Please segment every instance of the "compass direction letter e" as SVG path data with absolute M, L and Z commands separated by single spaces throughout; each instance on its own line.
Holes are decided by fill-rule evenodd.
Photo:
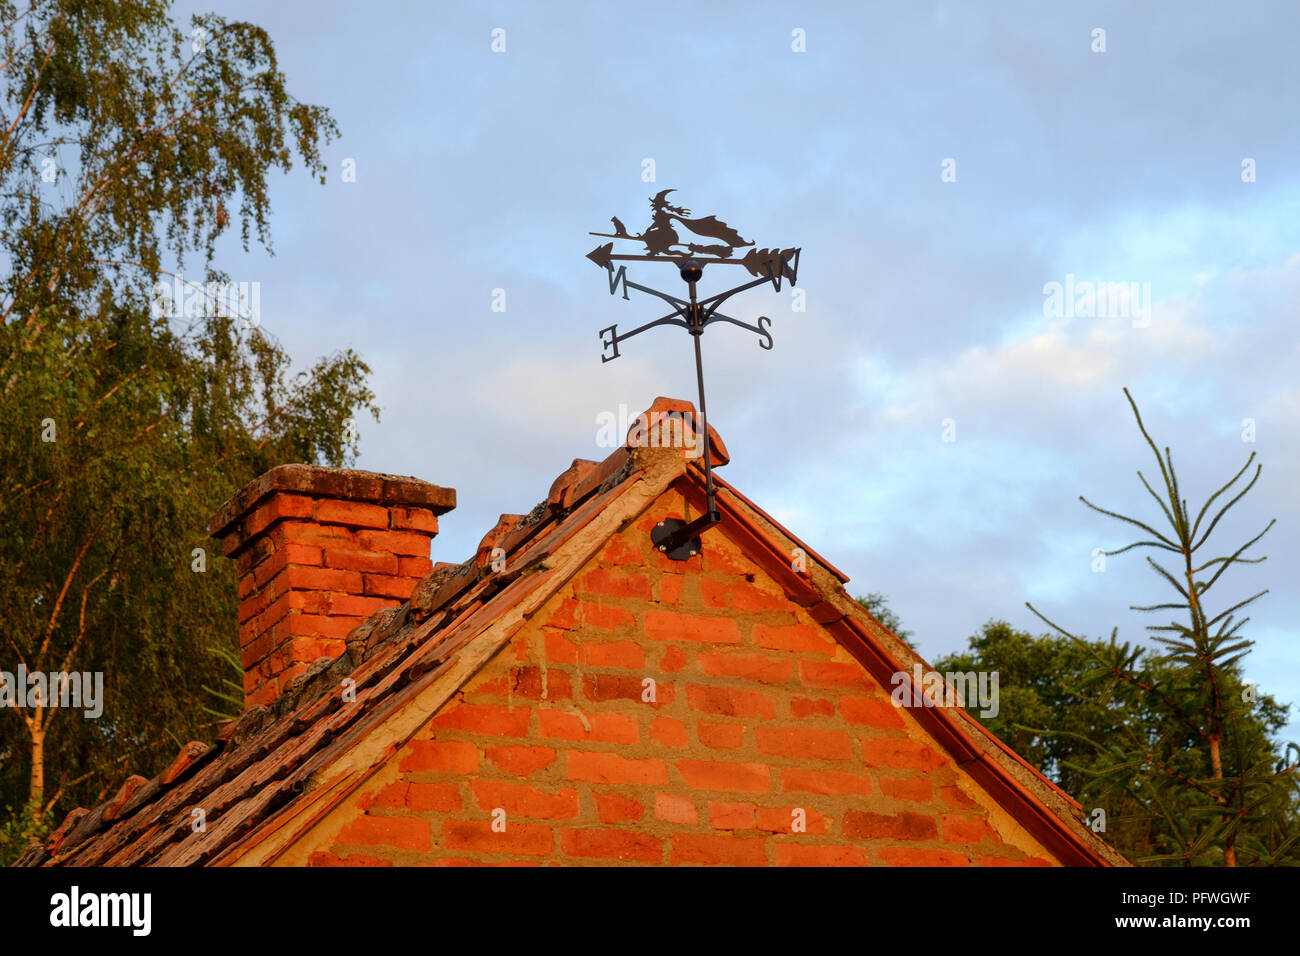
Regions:
M 600 331 L 600 335 L 603 347 L 602 351 L 607 349 L 612 350 L 612 354 L 607 356 L 602 354 L 602 363 L 610 361 L 619 357 L 618 344 L 618 337 L 616 331 L 617 326 L 614 325 Z M 607 332 L 609 335 L 609 340 L 604 339 Z

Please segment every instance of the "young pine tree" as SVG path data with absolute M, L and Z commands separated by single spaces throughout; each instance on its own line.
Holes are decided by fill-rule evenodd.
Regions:
M 1178 594 L 1175 600 L 1132 608 L 1146 613 L 1175 612 L 1167 624 L 1148 625 L 1158 649 L 1152 654 L 1117 641 L 1114 630 L 1108 644 L 1088 644 L 1027 606 L 1056 631 L 1088 648 L 1095 665 L 1082 682 L 1108 702 L 1144 711 L 1146 719 L 1127 721 L 1104 739 L 1090 741 L 1100 758 L 1087 769 L 1101 780 L 1116 806 L 1151 823 L 1156 852 L 1138 862 L 1192 865 L 1271 865 L 1300 863 L 1295 744 L 1281 754 L 1271 741 L 1260 741 L 1254 686 L 1243 682 L 1239 664 L 1254 642 L 1242 636 L 1242 610 L 1264 595 L 1264 591 L 1217 611 L 1208 600 L 1209 592 L 1231 566 L 1262 562 L 1266 558 L 1245 556 L 1275 522 L 1232 552 L 1206 559 L 1204 551 L 1213 531 L 1232 507 L 1255 485 L 1263 468 L 1257 464 L 1247 484 L 1233 491 L 1256 458 L 1253 451 L 1240 471 L 1207 499 L 1193 517 L 1181 492 L 1168 446 L 1162 455 L 1145 428 L 1133 397 L 1124 389 L 1140 430 L 1155 456 L 1160 474 L 1161 494 L 1138 472 L 1142 484 L 1160 508 L 1166 528 L 1098 507 L 1080 496 L 1088 508 L 1143 530 L 1146 538 L 1105 554 L 1112 557 L 1139 548 L 1164 554 L 1167 566 L 1148 554 L 1147 563 Z M 1216 502 L 1231 496 L 1207 521 Z

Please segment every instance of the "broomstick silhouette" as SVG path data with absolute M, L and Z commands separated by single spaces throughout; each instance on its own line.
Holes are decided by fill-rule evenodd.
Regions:
M 690 254 L 705 254 L 727 259 L 735 247 L 753 246 L 755 242 L 745 240 L 733 229 L 713 216 L 689 220 L 690 210 L 669 204 L 666 197 L 676 189 L 666 189 L 650 199 L 652 214 L 651 224 L 639 235 L 631 235 L 618 217 L 611 217 L 615 233 L 588 233 L 594 236 L 644 242 L 649 255 L 683 254 L 671 247 L 683 244 Z M 673 227 L 673 219 L 698 236 L 722 240 L 727 245 L 701 245 L 694 243 L 683 243 Z

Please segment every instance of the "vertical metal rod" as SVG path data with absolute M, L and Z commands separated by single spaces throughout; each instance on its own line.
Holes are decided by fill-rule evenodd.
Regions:
M 711 449 L 709 437 L 702 365 L 701 337 L 703 328 L 700 314 L 701 310 L 696 300 L 696 284 L 693 280 L 689 285 L 691 304 L 692 326 L 691 331 L 694 341 L 694 345 L 700 413 L 697 431 L 702 431 L 704 443 L 703 452 L 706 477 L 706 489 L 707 515 L 710 522 L 717 522 L 720 518 L 715 506 L 715 491 L 711 469 Z

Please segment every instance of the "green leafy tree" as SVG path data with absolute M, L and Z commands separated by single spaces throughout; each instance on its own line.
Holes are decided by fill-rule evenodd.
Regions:
M 1180 491 L 1169 447 L 1161 453 L 1145 428 L 1134 399 L 1124 389 L 1138 426 L 1156 458 L 1163 492 L 1159 495 L 1139 470 L 1139 480 L 1158 505 L 1167 528 L 1098 507 L 1081 496 L 1088 508 L 1140 529 L 1147 537 L 1106 554 L 1112 556 L 1142 548 L 1169 556 L 1173 569 L 1147 555 L 1147 564 L 1178 594 L 1175 600 L 1132 608 L 1146 613 L 1179 612 L 1186 617 L 1148 626 L 1160 651 L 1154 655 L 1117 640 L 1115 631 L 1105 645 L 1091 646 L 1029 607 L 1062 636 L 1088 647 L 1094 664 L 1080 684 L 1108 706 L 1137 709 L 1149 719 L 1128 721 L 1089 742 L 1105 759 L 1093 769 L 1116 800 L 1125 794 L 1158 834 L 1149 862 L 1206 865 L 1271 864 L 1295 861 L 1300 829 L 1293 828 L 1297 791 L 1297 761 L 1258 746 L 1258 695 L 1241 681 L 1239 664 L 1254 643 L 1240 635 L 1249 618 L 1239 613 L 1267 592 L 1263 591 L 1216 612 L 1206 603 L 1209 592 L 1231 566 L 1264 561 L 1263 557 L 1244 557 L 1275 522 L 1235 550 L 1207 559 L 1201 553 L 1221 519 L 1257 483 L 1261 465 L 1239 491 L 1234 489 L 1255 460 L 1254 452 L 1236 475 L 1209 497 L 1193 518 Z M 1212 513 L 1215 503 L 1231 493 L 1231 497 Z
M 856 601 L 883 625 L 910 647 L 915 648 L 912 631 L 904 629 L 900 619 L 890 606 L 886 596 L 877 592 L 873 592 L 857 597 Z
M 253 238 L 270 251 L 268 173 L 301 162 L 324 183 L 319 147 L 338 132 L 327 112 L 291 97 L 267 33 L 255 26 L 203 15 L 183 34 L 158 0 L 53 0 L 22 7 L 0 0 L 0 247 L 8 269 L 0 282 L 0 475 L 6 506 L 0 533 L 0 671 L 103 673 L 103 714 L 96 720 L 47 700 L 0 709 L 0 809 L 0 862 L 49 825 L 51 811 L 100 800 L 130 771 L 155 773 L 183 741 L 209 736 L 223 685 L 236 644 L 236 591 L 230 562 L 217 559 L 205 529 L 212 512 L 240 486 L 273 465 L 289 461 L 346 464 L 355 454 L 354 414 L 375 410 L 364 363 L 349 350 L 293 375 L 287 353 L 246 307 L 214 308 L 208 285 L 229 279 L 213 265 L 217 241 L 238 223 L 244 249 Z M 200 257 L 205 296 L 167 304 L 154 284 L 179 273 L 187 257 Z
M 969 713 L 1078 801 L 1098 824 L 1104 819 L 1104 837 L 1130 860 L 1149 860 L 1176 847 L 1178 830 L 1148 809 L 1145 793 L 1111 785 L 1111 753 L 1093 742 L 1134 738 L 1165 742 L 1159 759 L 1193 772 L 1204 760 L 1177 717 L 1169 713 L 1160 699 L 1130 681 L 1111 681 L 1103 688 L 1087 682 L 1099 662 L 1112 654 L 1108 642 L 1049 635 L 1036 636 L 1014 629 L 1006 621 L 990 621 L 968 641 L 968 648 L 934 662 L 938 672 L 998 671 L 999 675 L 999 713 L 993 718 L 980 717 L 976 706 Z M 1267 695 L 1261 695 L 1239 727 L 1243 747 L 1255 761 L 1277 761 L 1282 756 L 1274 739 L 1287 722 L 1288 708 Z M 1262 841 L 1281 844 L 1280 832 L 1300 828 L 1300 814 L 1295 806 L 1282 805 L 1263 823 L 1252 826 Z M 1169 664 L 1147 658 L 1140 665 L 1152 685 L 1168 685 L 1174 678 Z M 1104 811 L 1104 818 L 1092 816 L 1096 808 Z

